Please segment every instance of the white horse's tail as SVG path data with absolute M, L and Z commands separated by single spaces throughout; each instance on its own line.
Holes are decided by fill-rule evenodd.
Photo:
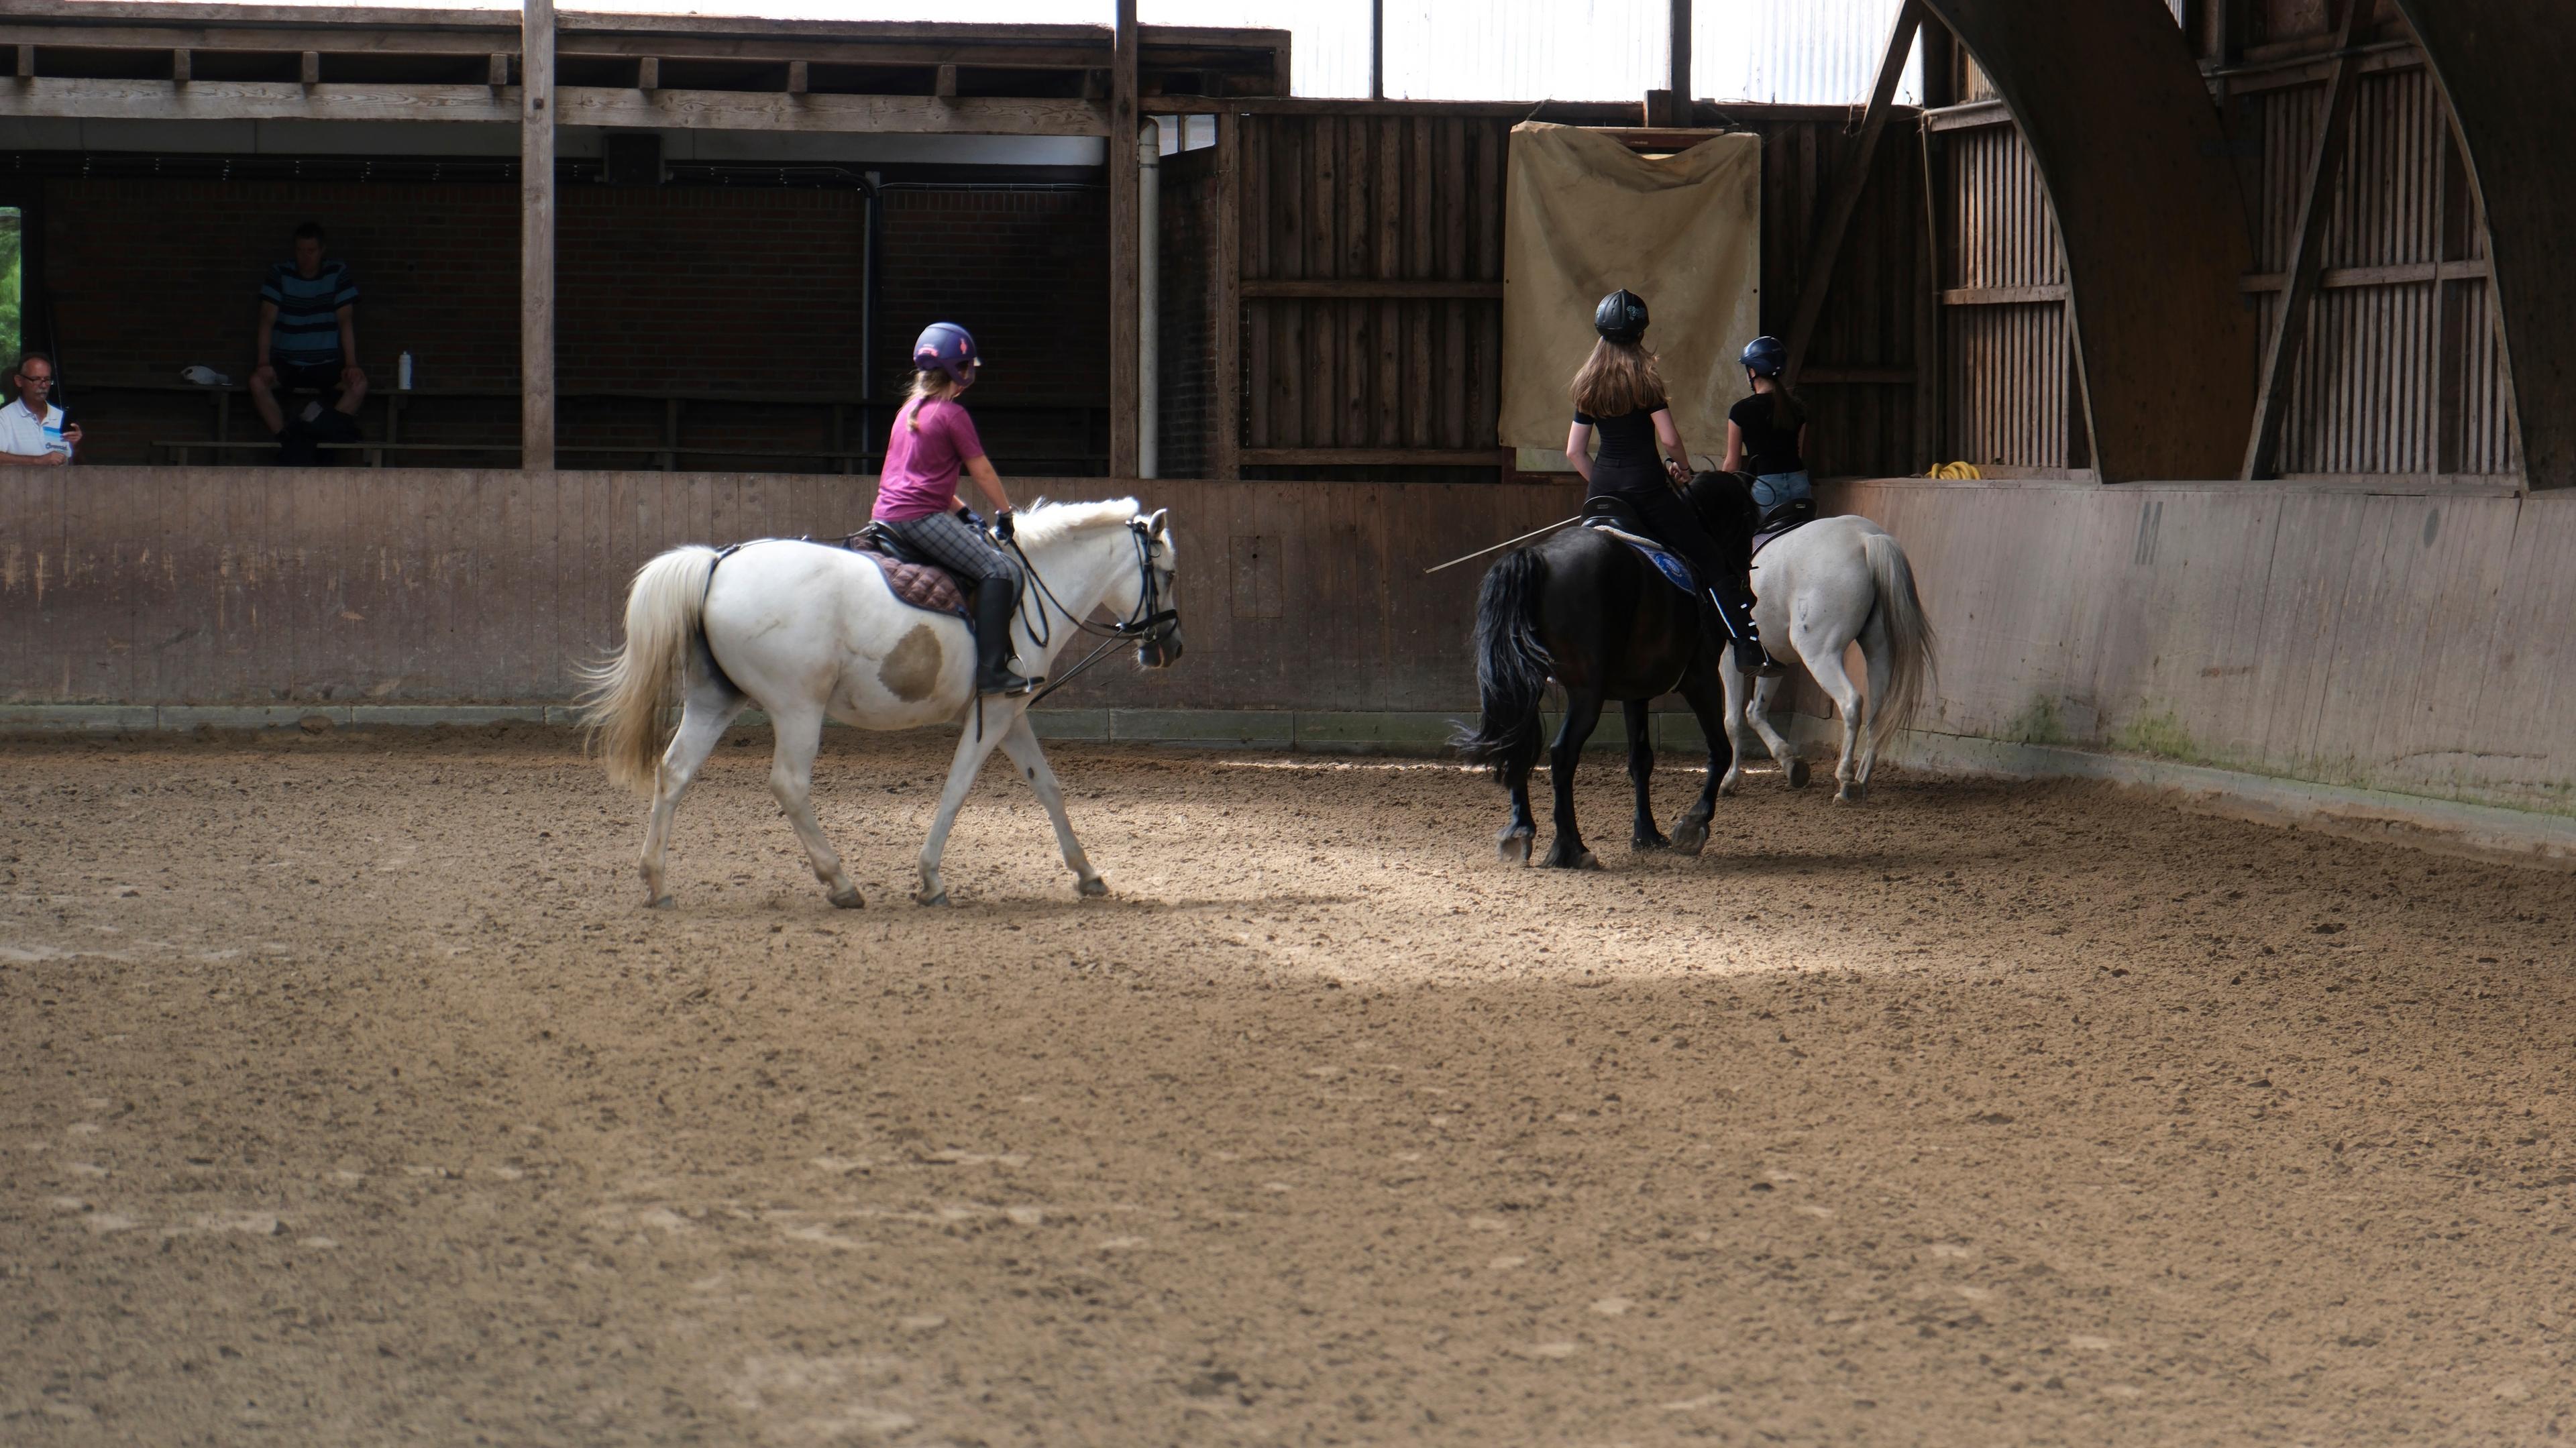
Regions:
M 1891 644 L 1890 680 L 1886 698 L 1871 702 L 1873 746 L 1884 748 L 1929 692 L 1934 675 L 1933 632 L 1921 606 L 1909 561 L 1895 538 L 1881 531 L 1865 534 L 1862 547 Z
M 662 716 L 675 669 L 700 631 L 702 608 L 718 552 L 704 545 L 688 545 L 664 552 L 640 567 L 631 584 L 625 618 L 625 642 L 618 654 L 579 670 L 589 685 L 581 696 L 587 743 L 605 735 L 603 759 L 611 780 L 642 793 L 651 793 L 664 743 Z

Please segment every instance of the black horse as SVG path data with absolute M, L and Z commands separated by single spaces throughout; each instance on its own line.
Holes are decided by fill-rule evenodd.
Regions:
M 1572 785 L 1577 761 L 1608 700 L 1623 703 L 1627 728 L 1629 774 L 1636 792 L 1631 847 L 1640 851 L 1672 849 L 1695 856 L 1705 844 L 1719 782 L 1731 761 L 1716 654 L 1727 640 L 1707 637 L 1697 605 L 1632 548 L 1589 527 L 1573 527 L 1507 555 L 1489 570 L 1481 587 L 1475 636 L 1481 719 L 1455 741 L 1463 758 L 1489 767 L 1510 795 L 1511 816 L 1497 839 L 1502 859 L 1528 864 L 1536 835 L 1527 782 L 1540 750 L 1540 702 L 1551 678 L 1565 690 L 1567 710 L 1549 755 L 1554 791 L 1554 840 L 1540 864 L 1562 868 L 1598 868 L 1577 827 Z M 1656 826 L 1650 797 L 1654 752 L 1649 735 L 1649 702 L 1671 692 L 1690 703 L 1709 746 L 1707 785 L 1667 838 Z M 1753 507 L 1747 482 L 1738 474 L 1702 473 L 1693 477 L 1684 496 L 1721 547 L 1748 546 Z

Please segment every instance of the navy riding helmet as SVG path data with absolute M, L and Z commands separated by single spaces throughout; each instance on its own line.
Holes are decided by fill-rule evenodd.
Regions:
M 956 324 L 944 321 L 931 323 L 919 336 L 913 350 L 913 362 L 917 370 L 943 372 L 954 382 L 963 385 L 980 363 L 974 339 L 966 329 Z
M 1741 364 L 1757 377 L 1778 377 L 1785 371 L 1786 346 L 1776 338 L 1767 335 L 1756 338 L 1744 348 L 1740 358 Z
M 1607 341 L 1631 345 L 1640 342 L 1649 322 L 1648 306 L 1643 299 L 1623 288 L 1604 297 L 1596 306 L 1595 319 L 1596 331 Z

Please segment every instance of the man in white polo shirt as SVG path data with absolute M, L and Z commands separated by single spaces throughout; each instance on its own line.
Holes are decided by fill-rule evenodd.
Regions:
M 18 398 L 0 409 L 0 465 L 57 466 L 69 463 L 82 434 L 78 424 L 67 424 L 63 412 L 49 402 L 54 375 L 51 360 L 41 352 L 23 353 L 10 380 Z

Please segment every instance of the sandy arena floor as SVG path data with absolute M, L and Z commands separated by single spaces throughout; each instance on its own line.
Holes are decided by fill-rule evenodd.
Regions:
M 998 767 L 969 805 L 949 855 L 959 909 L 924 912 L 904 897 L 946 749 L 834 733 L 819 804 L 871 906 L 830 910 L 765 791 L 766 742 L 725 749 L 681 814 L 674 914 L 636 909 L 640 811 L 550 733 L 0 745 L 0 1443 L 47 1444 L 781 1444 L 2540 1443 L 2576 1426 L 2576 880 L 2184 814 L 2109 791 L 1887 781 L 1861 810 L 1755 776 L 1700 860 L 1632 859 L 1616 760 L 1586 770 L 1597 874 L 1522 873 L 1490 862 L 1500 796 L 1451 765 L 1055 748 L 1110 901 L 1076 903 L 1034 801 Z M 1666 819 L 1697 782 L 1664 776 Z

